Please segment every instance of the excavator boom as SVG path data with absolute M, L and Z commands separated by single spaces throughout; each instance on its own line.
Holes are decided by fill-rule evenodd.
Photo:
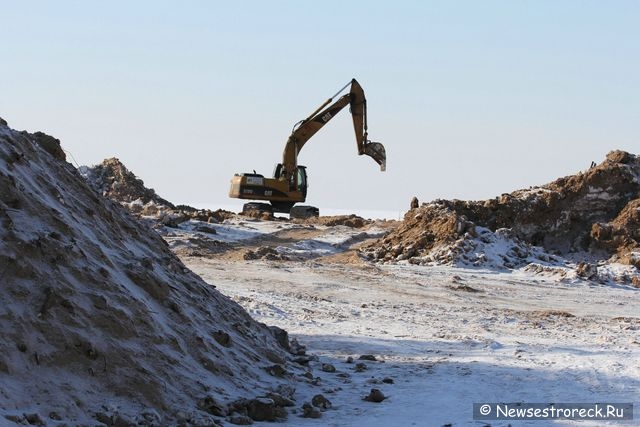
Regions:
M 288 139 L 283 154 L 283 169 L 282 173 L 285 178 L 290 178 L 297 168 L 297 157 L 305 143 L 346 106 L 350 105 L 358 151 L 359 155 L 367 155 L 373 158 L 380 166 L 383 172 L 386 168 L 386 155 L 384 147 L 381 143 L 368 141 L 366 100 L 363 89 L 356 80 L 352 78 L 350 92 L 342 96 L 330 105 L 334 98 L 350 84 L 345 85 L 338 93 L 326 101 L 307 118 L 299 122 Z

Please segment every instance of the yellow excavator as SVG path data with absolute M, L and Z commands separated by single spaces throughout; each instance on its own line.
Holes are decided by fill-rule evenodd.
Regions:
M 386 167 L 386 154 L 384 146 L 380 143 L 368 140 L 366 100 L 363 89 L 356 80 L 352 80 L 307 117 L 296 124 L 285 145 L 282 163 L 278 163 L 274 169 L 273 178 L 265 178 L 262 174 L 252 173 L 235 174 L 231 181 L 229 196 L 233 198 L 267 201 L 271 204 L 256 202 L 244 204 L 243 211 L 259 211 L 287 213 L 292 217 L 319 216 L 319 210 L 311 206 L 293 206 L 306 200 L 307 190 L 307 178 L 306 167 L 297 163 L 297 156 L 307 141 L 348 104 L 352 115 L 357 145 L 358 154 L 370 156 L 380 167 L 383 172 Z M 350 85 L 350 91 L 333 102 L 332 101 Z

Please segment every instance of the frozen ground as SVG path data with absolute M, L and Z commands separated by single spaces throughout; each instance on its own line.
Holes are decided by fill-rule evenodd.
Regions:
M 632 402 L 640 408 L 640 290 L 631 287 L 598 284 L 573 278 L 561 280 L 522 269 L 513 271 L 402 265 L 375 265 L 361 262 L 348 245 L 354 234 L 367 231 L 263 222 L 237 222 L 214 226 L 219 234 L 206 237 L 233 243 L 217 255 L 182 258 L 189 268 L 246 308 L 256 320 L 284 328 L 319 359 L 310 363 L 316 386 L 299 388 L 299 401 L 311 399 L 312 394 L 323 393 L 332 403 L 332 408 L 324 412 L 320 420 L 301 418 L 295 412 L 284 425 L 298 426 L 445 425 L 488 425 L 472 419 L 473 402 Z M 280 252 L 309 249 L 308 257 L 301 261 L 243 260 L 243 252 L 270 244 Z M 604 421 L 488 421 L 489 425 L 571 425 L 590 426 L 609 425 Z M 387 398 L 379 404 L 362 400 L 372 388 L 379 388 Z M 190 232 L 187 224 L 184 231 L 174 232 L 168 239 L 174 248 Z M 315 248 L 329 245 L 336 249 L 330 252 L 313 252 Z M 322 364 L 333 364 L 337 372 L 323 372 Z M 374 355 L 377 361 L 356 360 L 362 355 Z M 366 363 L 366 370 L 358 373 L 355 367 L 357 363 Z M 625 425 L 640 425 L 637 419 Z

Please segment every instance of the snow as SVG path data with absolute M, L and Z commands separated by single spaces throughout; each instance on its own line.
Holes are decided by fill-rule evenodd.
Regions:
M 256 238 L 262 235 L 272 234 L 279 231 L 285 230 L 306 229 L 311 227 L 287 222 L 269 221 L 263 221 L 247 217 L 241 218 L 228 219 L 219 224 L 213 223 L 204 223 L 201 221 L 192 220 L 179 224 L 178 228 L 172 229 L 176 235 L 185 236 L 190 234 L 195 231 L 197 227 L 204 225 L 216 231 L 215 240 L 222 242 L 234 242 L 243 240 Z
M 380 236 L 384 234 L 384 230 L 377 228 L 372 228 L 365 232 L 357 230 L 344 226 L 336 226 L 330 227 L 323 226 L 317 227 L 327 232 L 318 236 L 313 239 L 306 239 L 298 241 L 290 247 L 284 246 L 279 246 L 275 249 L 280 253 L 294 255 L 300 257 L 312 257 L 323 256 L 342 252 L 352 244 L 365 239 Z
M 351 264 L 325 262 L 317 246 L 302 242 L 292 244 L 293 250 L 313 252 L 315 257 L 304 262 L 229 261 L 212 258 L 187 258 L 183 260 L 193 270 L 244 307 L 256 320 L 284 328 L 319 359 L 310 363 L 317 383 L 313 390 L 299 389 L 304 401 L 320 392 L 332 402 L 332 408 L 323 412 L 321 420 L 305 419 L 292 413 L 284 426 L 456 425 L 484 425 L 471 419 L 473 402 L 627 402 L 640 403 L 640 368 L 634 361 L 640 357 L 640 292 L 633 287 L 609 285 L 582 280 L 576 276 L 538 274 L 525 267 L 511 270 L 482 267 Z M 625 423 L 556 420 L 531 422 L 491 422 L 491 425 L 577 425 L 586 426 L 617 425 Z M 334 226 L 324 242 L 348 242 L 355 230 Z M 347 359 L 365 354 L 374 355 L 379 361 L 364 361 L 368 369 L 358 373 Z M 361 400 L 372 388 L 380 388 L 387 397 L 381 404 Z M 609 264 L 602 269 L 618 275 L 623 266 Z M 322 372 L 322 363 L 335 365 L 336 373 Z M 504 253 L 504 242 L 498 241 L 493 250 L 499 255 Z M 391 377 L 393 384 L 382 382 Z M 571 270 L 559 265 L 554 268 Z

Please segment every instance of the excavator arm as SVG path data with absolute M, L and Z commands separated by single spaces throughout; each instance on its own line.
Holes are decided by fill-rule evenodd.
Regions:
M 367 121 L 366 100 L 363 90 L 357 80 L 353 79 L 332 97 L 327 100 L 308 117 L 297 124 L 288 139 L 283 154 L 282 170 L 279 178 L 291 182 L 297 168 L 297 157 L 306 142 L 314 135 L 329 121 L 346 106 L 350 105 L 358 151 L 359 155 L 367 155 L 373 158 L 380 166 L 383 172 L 386 167 L 386 155 L 384 147 L 381 143 L 369 141 L 367 131 Z M 332 101 L 350 84 L 350 92 L 342 96 L 334 102 Z

